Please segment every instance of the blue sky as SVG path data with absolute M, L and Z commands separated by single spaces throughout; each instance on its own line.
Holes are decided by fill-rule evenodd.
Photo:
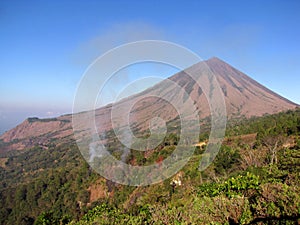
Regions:
M 49 117 L 71 112 L 73 100 L 77 85 L 86 68 L 95 58 L 111 48 L 127 42 L 145 39 L 157 39 L 175 42 L 192 50 L 205 59 L 216 56 L 227 62 L 269 88 L 289 99 L 300 104 L 299 88 L 300 84 L 300 2 L 288 0 L 274 1 L 143 1 L 17 1 L 4 0 L 0 2 L 0 74 L 1 78 L 0 87 L 0 133 L 16 125 L 29 116 Z M 167 75 L 172 71 L 165 68 L 160 69 Z

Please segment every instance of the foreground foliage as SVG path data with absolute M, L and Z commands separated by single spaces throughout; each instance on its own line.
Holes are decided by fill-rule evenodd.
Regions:
M 197 147 L 194 155 L 179 174 L 159 184 L 145 187 L 131 187 L 118 185 L 104 180 L 94 173 L 84 161 L 73 143 L 59 145 L 53 140 L 53 145 L 46 149 L 42 149 L 38 147 L 21 152 L 12 152 L 7 155 L 1 155 L 3 164 L 0 168 L 0 224 L 34 224 L 38 225 L 57 224 L 75 224 L 79 225 L 88 224 L 296 224 L 300 221 L 300 109 L 230 124 L 224 143 L 218 155 L 211 166 L 203 172 L 198 170 L 199 162 L 206 147 Z M 165 140 L 164 145 L 152 150 L 147 156 L 134 151 L 127 159 L 128 163 L 139 165 L 155 163 L 166 157 L 173 151 L 178 139 L 176 135 L 171 135 Z M 91 201 L 90 186 L 98 182 L 99 191 L 108 194 L 100 197 L 95 201 Z M 182 185 L 172 185 L 173 179 L 181 180 Z M 208 134 L 201 134 L 200 140 L 204 141 Z

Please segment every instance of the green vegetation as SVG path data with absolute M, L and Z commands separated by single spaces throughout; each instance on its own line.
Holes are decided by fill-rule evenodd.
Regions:
M 92 172 L 87 163 L 85 163 L 77 149 L 77 146 L 73 144 L 65 144 L 58 147 L 52 147 L 45 149 L 37 147 L 21 152 L 15 152 L 7 161 L 4 168 L 0 168 L 0 194 L 1 198 L 0 205 L 0 224 L 32 224 L 35 219 L 42 220 L 40 214 L 48 217 L 52 216 L 56 221 L 67 221 L 67 218 L 78 218 L 85 210 L 79 208 L 78 203 L 80 201 L 87 203 L 89 194 L 87 190 L 88 185 L 97 175 Z
M 204 171 L 198 171 L 199 161 L 203 155 L 206 146 L 198 147 L 187 165 L 175 176 L 159 184 L 143 187 L 133 187 L 118 185 L 105 180 L 93 172 L 84 161 L 74 143 L 63 144 L 55 143 L 46 149 L 37 147 L 20 152 L 13 152 L 0 155 L 3 160 L 0 169 L 0 224 L 33 224 L 38 225 L 55 224 L 85 225 L 90 224 L 299 224 L 300 218 L 300 109 L 241 121 L 233 121 L 229 124 L 223 146 L 213 163 Z M 139 151 L 131 151 L 131 155 L 127 159 L 128 163 L 135 165 L 145 165 L 158 162 L 171 154 L 179 140 L 175 134 L 169 134 L 161 145 L 144 153 Z M 200 141 L 205 141 L 209 135 L 205 133 L 199 137 Z M 174 179 L 179 179 L 182 185 L 172 185 Z M 113 152 L 115 146 L 110 146 Z M 95 198 L 95 192 L 100 196 Z

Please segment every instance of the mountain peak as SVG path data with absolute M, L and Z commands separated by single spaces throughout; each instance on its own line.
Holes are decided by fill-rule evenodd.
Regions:
M 230 66 L 228 63 L 223 60 L 219 58 L 214 56 L 215 57 L 212 57 L 204 61 L 204 62 L 208 63 L 212 65 L 217 65 L 217 64 L 221 65 L 221 64 L 225 65 L 223 64 Z
M 217 61 L 222 62 L 224 61 L 219 58 L 215 56 L 212 57 L 205 61 L 212 61 L 219 62 Z
M 223 93 L 227 111 L 228 119 L 233 118 L 260 116 L 267 114 L 272 114 L 291 109 L 295 109 L 298 105 L 273 92 L 217 57 L 213 57 L 192 66 L 191 72 L 195 73 L 195 78 L 200 73 L 202 66 L 208 66 L 215 76 Z M 208 104 L 207 99 L 200 86 L 184 72 L 180 72 L 167 79 L 171 79 L 176 84 L 172 85 L 166 80 L 162 81 L 154 86 L 138 94 L 129 97 L 124 100 L 115 103 L 115 109 L 122 110 L 122 107 L 136 101 L 132 110 L 132 116 L 135 130 L 144 131 L 148 129 L 148 125 L 155 115 L 162 118 L 166 121 L 174 121 L 178 117 L 178 113 L 174 107 L 163 100 L 164 97 L 173 99 L 173 104 L 183 104 L 186 102 L 185 93 L 187 93 L 196 106 L 199 113 L 199 118 L 204 119 L 210 116 L 210 108 Z M 51 138 L 67 140 L 68 138 L 72 138 L 73 132 L 71 123 L 72 119 L 72 115 L 66 115 L 58 118 L 46 119 L 31 118 L 15 128 L 0 136 L 3 142 L 9 143 L 13 140 L 20 140 L 13 146 L 7 145 L 7 149 L 21 149 L 42 143 L 44 147 Z M 101 124 L 101 128 L 105 131 L 112 130 L 111 115 L 112 104 L 107 106 L 97 109 L 95 115 L 95 120 L 97 124 Z M 174 94 L 174 91 L 178 85 L 182 88 L 182 92 Z M 150 97 L 142 98 L 145 96 L 162 96 L 162 100 L 154 97 Z M 122 115 L 121 110 L 117 115 Z M 136 99 L 144 99 L 141 102 Z M 84 134 L 84 129 L 81 134 Z

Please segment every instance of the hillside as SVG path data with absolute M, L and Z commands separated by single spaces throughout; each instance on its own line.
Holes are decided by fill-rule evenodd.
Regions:
M 72 142 L 62 145 L 53 140 L 47 149 L 36 147 L 22 151 L 11 151 L 1 154 L 0 173 L 0 224 L 53 224 L 135 224 L 250 224 L 297 224 L 300 218 L 300 195 L 300 160 L 300 109 L 257 118 L 246 119 L 241 122 L 233 122 L 229 124 L 225 140 L 217 157 L 209 168 L 201 173 L 198 169 L 199 163 L 206 146 L 198 147 L 189 162 L 179 173 L 159 184 L 142 187 L 134 187 L 118 185 L 104 179 L 92 171 L 84 161 L 76 145 Z M 154 163 L 161 157 L 167 157 L 172 151 L 175 145 L 175 137 L 170 136 L 165 142 L 162 148 L 157 148 L 145 154 L 132 150 L 127 162 L 139 165 L 144 165 L 148 163 Z M 199 140 L 206 140 L 207 134 L 200 135 Z

